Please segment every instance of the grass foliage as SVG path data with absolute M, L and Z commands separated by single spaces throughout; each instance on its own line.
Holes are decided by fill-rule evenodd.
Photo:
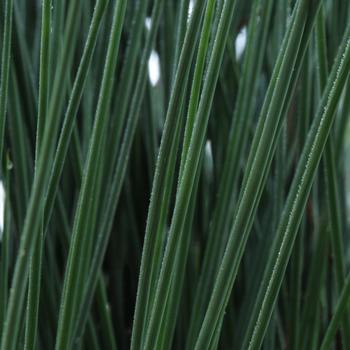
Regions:
M 350 349 L 349 188 L 350 41 L 350 2 L 338 0 L 3 0 L 0 5 L 0 180 L 4 193 L 0 253 L 0 350 L 57 349 L 208 350 L 217 349 Z

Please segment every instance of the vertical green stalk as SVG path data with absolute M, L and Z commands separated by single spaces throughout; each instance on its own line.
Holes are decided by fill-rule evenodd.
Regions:
M 219 182 L 218 191 L 216 198 L 216 203 L 209 228 L 209 235 L 204 254 L 202 266 L 193 307 L 192 311 L 188 343 L 188 348 L 192 347 L 199 330 L 205 309 L 207 303 L 212 289 L 213 280 L 216 273 L 221 252 L 221 246 L 225 244 L 228 230 L 228 224 L 231 220 L 231 210 L 229 209 L 234 201 L 235 193 L 235 188 L 239 174 L 240 169 L 239 164 L 244 154 L 244 145 L 247 141 L 248 137 L 248 126 L 253 114 L 252 101 L 257 89 L 258 81 L 252 77 L 258 74 L 262 63 L 262 59 L 265 48 L 268 24 L 271 13 L 272 1 L 267 5 L 261 20 L 260 15 L 262 5 L 261 1 L 255 1 L 252 7 L 252 16 L 249 24 L 247 42 L 247 46 L 245 50 L 243 66 L 240 78 L 238 94 L 229 134 L 228 143 L 222 171 Z M 221 239 L 218 239 L 218 234 L 220 234 Z
M 49 85 L 49 81 L 50 67 L 49 63 L 50 43 L 51 15 L 51 0 L 42 0 L 42 18 L 41 39 L 40 62 L 39 91 L 37 131 L 36 144 L 36 154 L 35 158 L 37 163 L 41 146 L 48 107 Z M 33 253 L 30 264 L 29 271 L 29 277 L 28 296 L 26 320 L 25 339 L 25 349 L 31 350 L 36 348 L 36 344 L 38 320 L 38 312 L 39 308 L 42 260 L 44 245 L 43 227 L 41 227 Z
M 90 196 L 97 170 L 95 166 L 97 162 L 109 118 L 110 104 L 118 54 L 120 38 L 123 24 L 127 0 L 119 0 L 115 5 L 113 20 L 104 71 L 101 86 L 101 90 L 97 107 L 94 126 L 83 176 L 82 184 L 75 216 L 71 242 L 65 276 L 58 326 L 56 342 L 56 349 L 61 350 L 70 348 L 73 344 L 73 339 L 71 339 L 73 323 L 77 309 L 77 300 L 78 290 L 83 283 L 82 278 L 82 266 L 84 266 L 85 256 L 85 252 L 80 249 L 85 246 L 86 236 L 88 232 L 86 225 L 91 205 Z
M 170 291 L 166 302 L 167 304 L 166 308 L 159 326 L 159 335 L 155 343 L 159 347 L 163 349 L 170 348 L 172 338 L 175 327 L 178 312 L 178 308 L 181 295 L 184 276 L 188 253 L 191 240 L 191 231 L 198 185 L 200 172 L 198 168 L 196 178 L 191 200 L 190 208 L 186 220 L 186 239 L 183 239 L 181 245 L 177 247 L 177 250 L 172 274 Z M 179 177 L 180 181 L 182 177 L 188 153 L 196 116 L 202 83 L 202 77 L 204 70 L 206 54 L 208 49 L 210 34 L 210 30 L 214 13 L 215 0 L 208 0 L 199 45 L 189 103 L 183 146 L 182 151 Z
M 184 226 L 192 193 L 197 171 L 202 148 L 204 144 L 204 139 L 207 128 L 212 102 L 221 64 L 231 22 L 233 16 L 235 1 L 226 1 L 224 5 L 213 48 L 209 61 L 207 72 L 193 130 L 189 150 L 184 169 L 183 175 L 179 184 L 174 211 L 170 228 L 168 241 L 165 250 L 163 262 L 157 287 L 154 306 L 152 311 L 145 344 L 145 349 L 151 349 L 157 337 L 158 329 L 164 311 L 169 290 L 173 262 L 176 255 L 177 248 L 185 238 L 184 235 Z
M 72 90 L 71 97 L 66 110 L 65 116 L 60 134 L 52 168 L 50 180 L 48 186 L 48 191 L 45 203 L 45 214 L 44 231 L 46 231 L 54 206 L 59 184 L 70 143 L 75 123 L 79 105 L 83 92 L 86 83 L 86 79 L 89 69 L 97 40 L 98 34 L 107 5 L 110 0 L 97 0 L 89 31 L 81 60 Z
M 167 113 L 161 144 L 157 161 L 155 175 L 152 188 L 151 197 L 147 220 L 144 244 L 142 255 L 134 319 L 131 348 L 134 350 L 140 349 L 142 342 L 142 335 L 147 324 L 146 316 L 150 295 L 150 289 L 155 287 L 151 285 L 151 275 L 154 268 L 154 253 L 158 238 L 156 234 L 159 222 L 158 212 L 161 211 L 163 194 L 162 189 L 165 182 L 166 173 L 160 170 L 167 165 L 168 155 L 172 147 L 174 133 L 179 118 L 176 118 L 180 110 L 180 105 L 184 95 L 184 83 L 188 80 L 189 68 L 191 63 L 202 14 L 205 7 L 205 2 L 196 2 L 190 22 L 187 29 L 180 57 L 177 71 Z
M 74 33 L 77 25 L 76 16 L 78 1 L 72 1 L 69 6 L 67 18 L 67 23 L 64 34 L 64 44 L 62 50 L 59 55 L 60 59 L 58 62 L 52 90 L 52 96 L 50 100 L 49 109 L 42 142 L 42 152 L 39 152 L 39 156 L 31 194 L 21 235 L 19 245 L 10 292 L 8 307 L 1 342 L 1 348 L 12 350 L 15 348 L 18 337 L 21 316 L 28 278 L 28 271 L 29 263 L 39 232 L 41 217 L 38 213 L 43 209 L 43 203 L 45 195 L 45 191 L 49 177 L 53 151 L 55 146 L 55 139 L 60 118 L 56 115 L 62 104 L 62 93 L 65 75 L 64 72 L 70 66 L 74 43 L 70 39 Z
M 334 143 L 333 141 L 334 133 L 332 132 L 325 147 L 324 160 L 327 194 L 327 205 L 331 231 L 331 238 L 333 254 L 335 262 L 335 272 L 337 288 L 339 292 L 342 289 L 345 282 L 345 261 L 343 248 L 344 244 L 342 234 L 343 236 L 343 227 L 341 219 L 340 200 L 337 177 L 337 173 L 334 150 Z M 316 34 L 318 67 L 320 91 L 323 91 L 327 82 L 328 71 L 327 48 L 325 21 L 323 13 L 323 7 L 321 9 L 317 19 Z M 350 334 L 347 330 L 350 328 L 349 319 L 346 313 L 343 320 L 342 335 L 343 344 L 345 348 L 350 348 Z
M 334 64 L 320 105 L 316 117 L 313 122 L 300 160 L 298 166 L 277 231 L 271 257 L 266 268 L 263 285 L 261 292 L 264 293 L 264 297 L 254 331 L 249 345 L 249 349 L 256 349 L 260 348 L 281 284 L 305 207 L 320 159 L 326 143 L 334 118 L 334 113 L 349 73 L 350 63 L 350 24 L 344 35 L 341 47 Z
M 336 304 L 334 309 L 334 313 L 330 322 L 327 328 L 322 342 L 319 350 L 327 350 L 331 348 L 332 342 L 334 339 L 339 326 L 346 315 L 348 308 L 348 304 L 350 297 L 350 275 L 348 275 L 345 281 L 338 300 Z
M 10 195 L 10 177 L 11 163 L 8 157 L 6 160 L 6 173 L 4 191 L 5 189 L 4 218 L 4 225 L 2 234 L 1 245 L 0 270 L 0 335 L 3 329 L 6 313 L 8 297 L 8 288 L 10 247 L 10 235 L 11 229 L 10 225 L 11 221 Z
M 1 81 L 0 88 L 0 167 L 2 168 L 3 153 L 4 141 L 5 125 L 7 109 L 8 97 L 8 91 L 10 68 L 11 45 L 13 14 L 13 0 L 5 0 L 5 14 L 3 32 L 2 50 L 1 61 L 1 73 L 0 77 Z
M 78 315 L 79 323 L 76 328 L 75 332 L 79 335 L 84 329 L 87 316 L 87 312 L 90 308 L 97 282 L 98 273 L 101 268 L 111 233 L 113 221 L 120 196 L 121 189 L 125 178 L 128 162 L 142 106 L 141 102 L 145 90 L 147 79 L 147 64 L 152 48 L 154 44 L 162 12 L 163 4 L 163 0 L 157 0 L 152 11 L 152 24 L 151 29 L 148 33 L 145 45 L 142 54 L 134 92 L 132 97 L 129 115 L 131 116 L 127 121 L 117 160 L 115 171 L 111 180 L 106 199 L 106 210 L 103 214 L 99 231 L 89 272 L 89 277 L 87 281 L 83 298 L 80 304 Z
M 294 13 L 277 61 L 261 112 L 247 164 L 242 187 L 239 203 L 224 256 L 222 260 L 204 321 L 196 345 L 196 349 L 203 349 L 210 341 L 216 324 L 224 314 L 225 308 L 228 302 L 247 241 L 252 222 L 251 218 L 255 216 L 257 204 L 260 199 L 263 186 L 266 182 L 267 172 L 269 168 L 274 151 L 275 140 L 279 133 L 282 123 L 282 114 L 285 103 L 288 105 L 287 93 L 295 80 L 294 69 L 299 50 L 302 46 L 302 42 L 307 42 L 310 35 L 317 2 L 310 3 L 309 1 L 301 0 L 296 5 Z M 292 68 L 294 74 L 290 74 Z
M 177 68 L 178 61 L 183 43 L 184 38 L 186 31 L 188 15 L 189 6 L 190 0 L 180 0 L 179 3 L 179 7 L 177 15 L 177 22 L 175 46 L 173 68 L 173 77 L 174 79 Z

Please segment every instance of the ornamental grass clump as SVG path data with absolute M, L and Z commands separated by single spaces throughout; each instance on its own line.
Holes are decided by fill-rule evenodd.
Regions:
M 206 350 L 219 349 L 350 349 L 350 276 L 349 272 L 350 152 L 350 3 L 342 0 L 36 0 L 3 0 L 0 7 L 0 231 L 0 350 L 56 349 Z

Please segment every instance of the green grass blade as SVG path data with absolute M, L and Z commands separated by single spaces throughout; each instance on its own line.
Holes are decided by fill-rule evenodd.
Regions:
M 150 349 L 157 336 L 158 328 L 165 306 L 165 302 L 168 294 L 173 260 L 176 254 L 177 246 L 185 238 L 183 234 L 186 215 L 195 179 L 195 175 L 204 141 L 207 126 L 213 97 L 218 77 L 229 29 L 233 15 L 234 6 L 235 2 L 226 2 L 224 5 L 212 53 L 209 61 L 207 74 L 205 80 L 192 135 L 189 151 L 184 169 L 183 175 L 180 181 L 168 241 L 166 247 L 155 298 L 155 304 L 151 314 L 150 322 L 147 333 L 145 345 L 145 349 Z
M 55 144 L 51 141 L 55 139 L 59 120 L 55 115 L 62 103 L 63 74 L 64 68 L 69 67 L 69 61 L 73 43 L 66 39 L 61 55 L 62 59 L 57 68 L 57 72 L 54 81 L 47 122 L 45 128 L 42 144 L 42 151 L 39 155 L 37 170 L 33 185 L 25 221 L 19 246 L 10 293 L 7 313 L 1 341 L 1 347 L 11 350 L 15 347 L 16 342 L 18 338 L 19 326 L 19 322 L 22 315 L 24 296 L 26 290 L 29 262 L 36 240 L 41 219 L 41 215 L 37 215 L 43 208 L 43 201 L 45 193 L 43 190 L 47 184 L 49 176 L 49 166 Z M 76 24 L 74 16 L 76 10 L 77 2 L 71 2 L 68 13 L 67 24 L 65 32 L 65 39 L 73 35 Z
M 187 219 L 186 217 L 187 238 L 182 240 L 182 244 L 177 249 L 172 278 L 167 304 L 159 330 L 158 345 L 156 341 L 156 346 L 163 349 L 170 348 L 172 338 L 182 290 L 184 275 L 191 237 L 191 230 L 194 212 L 196 195 L 199 179 L 199 172 L 197 169 L 197 173 L 189 211 Z M 210 29 L 214 15 L 214 1 L 208 1 L 203 23 L 203 27 L 200 39 L 197 58 L 191 92 L 187 117 L 181 160 L 179 178 L 181 179 L 188 153 L 196 116 L 201 89 L 202 77 L 204 70 L 206 54 L 208 49 L 210 34 Z
M 238 95 L 229 136 L 228 145 L 218 192 L 216 205 L 212 220 L 200 278 L 197 288 L 197 295 L 192 312 L 192 319 L 189 333 L 190 337 L 188 347 L 191 348 L 198 333 L 205 309 L 205 301 L 207 304 L 211 291 L 211 287 L 218 263 L 220 247 L 222 243 L 217 238 L 217 232 L 227 231 L 228 221 L 231 216 L 228 211 L 230 205 L 234 200 L 235 195 L 234 186 L 239 175 L 239 160 L 240 150 L 245 148 L 240 146 L 244 143 L 244 133 L 247 135 L 248 128 L 244 128 L 252 115 L 251 100 L 252 96 L 258 85 L 256 80 L 252 78 L 258 72 L 262 62 L 262 57 L 264 50 L 264 37 L 260 46 L 257 44 L 261 28 L 257 26 L 259 20 L 261 3 L 257 0 L 254 6 L 252 19 L 249 28 L 246 48 Z M 263 38 L 267 33 L 267 25 L 269 21 L 269 14 L 271 11 L 271 1 L 262 20 L 264 26 L 263 31 Z
M 142 255 L 139 280 L 135 311 L 132 339 L 132 349 L 137 349 L 141 346 L 142 340 L 142 335 L 146 322 L 147 305 L 151 286 L 151 273 L 154 268 L 153 261 L 155 245 L 158 238 L 156 237 L 158 222 L 158 211 L 161 210 L 162 192 L 162 187 L 165 180 L 165 172 L 157 171 L 167 164 L 167 158 L 172 146 L 172 139 L 171 135 L 176 128 L 178 120 L 176 118 L 181 106 L 180 105 L 184 91 L 183 86 L 188 78 L 189 68 L 192 58 L 201 16 L 204 10 L 205 4 L 201 2 L 197 2 L 193 10 L 193 15 L 188 26 L 181 54 L 167 113 L 163 134 L 162 141 L 160 147 L 156 168 L 147 220 L 144 246 Z
M 0 273 L 1 278 L 0 291 L 0 333 L 2 331 L 4 324 L 6 313 L 8 298 L 8 283 L 10 259 L 10 244 L 11 236 L 10 238 L 11 230 L 11 213 L 10 202 L 9 197 L 5 198 L 4 220 L 5 220 L 2 234 L 1 245 Z M 5 189 L 7 193 L 9 193 L 10 187 L 10 176 L 11 164 L 9 159 L 7 159 L 6 164 L 6 182 Z
M 350 5 L 347 1 L 297 0 L 169 0 L 59 0 L 0 1 L 0 147 L 3 158 L 0 179 L 0 231 L 0 273 L 0 348 L 5 350 L 24 349 L 189 349 L 313 349 L 349 346 L 347 280 L 350 182 L 347 175 L 350 171 L 349 74 L 350 65 L 349 32 Z
M 271 313 L 272 307 L 274 305 L 291 251 L 314 177 L 319 162 L 333 121 L 334 112 L 348 74 L 350 59 L 349 27 L 345 34 L 341 49 L 334 65 L 320 106 L 318 110 L 317 116 L 314 120 L 296 172 L 279 227 L 274 246 L 274 252 L 275 260 L 271 257 L 267 269 L 266 267 L 268 284 L 264 290 L 265 294 L 249 347 L 251 349 L 256 349 L 260 347 Z
M 118 54 L 119 44 L 126 6 L 127 1 L 121 0 L 116 4 L 107 54 L 100 95 L 96 113 L 94 128 L 91 138 L 89 151 L 86 162 L 81 190 L 75 218 L 64 283 L 58 327 L 56 345 L 56 349 L 66 349 L 73 345 L 71 337 L 73 320 L 76 310 L 76 301 L 78 290 L 82 281 L 82 267 L 85 259 L 83 250 L 87 227 L 86 222 L 91 205 L 89 198 L 91 189 L 93 186 L 97 170 L 95 166 L 98 161 L 101 145 L 107 125 L 109 113 L 110 102 L 112 94 L 112 86 L 113 80 L 109 77 L 114 76 Z
M 11 44 L 12 31 L 13 13 L 13 0 L 6 0 L 4 3 L 5 13 L 4 13 L 3 36 L 2 46 L 1 63 L 1 73 L 0 77 L 1 81 L 0 88 L 0 163 L 2 167 L 4 141 L 5 125 L 7 109 L 8 91 L 10 68 Z
M 296 6 L 294 18 L 290 25 L 290 34 L 286 33 L 286 38 L 279 56 L 265 100 L 260 117 L 262 125 L 258 125 L 247 166 L 246 179 L 243 183 L 240 200 L 231 231 L 225 254 L 222 260 L 211 298 L 196 345 L 197 349 L 205 347 L 211 340 L 215 326 L 223 315 L 229 297 L 248 236 L 250 223 L 247 218 L 251 217 L 259 194 L 264 174 L 264 170 L 268 162 L 269 157 L 272 157 L 271 148 L 277 130 L 282 109 L 291 78 L 290 69 L 294 66 L 296 59 L 307 17 L 309 4 L 304 1 L 299 1 Z M 258 141 L 254 148 L 254 140 Z M 253 160 L 250 167 L 249 159 Z
M 153 9 L 152 22 L 152 26 L 147 38 L 141 61 L 136 87 L 132 100 L 130 114 L 132 116 L 128 120 L 118 158 L 116 170 L 111 181 L 111 186 L 108 194 L 106 206 L 107 210 L 104 214 L 101 220 L 101 225 L 94 250 L 87 283 L 86 284 L 84 295 L 81 301 L 78 316 L 78 322 L 75 332 L 79 337 L 84 329 L 87 317 L 87 312 L 90 308 L 97 282 L 98 273 L 101 268 L 107 247 L 112 228 L 114 213 L 115 213 L 126 171 L 131 148 L 140 112 L 142 95 L 143 95 L 147 78 L 147 63 L 155 38 L 161 14 L 162 5 L 162 1 L 158 1 Z
M 348 307 L 348 303 L 350 295 L 350 276 L 348 276 L 345 281 L 344 285 L 340 293 L 339 298 L 335 306 L 334 310 L 335 310 L 331 320 L 327 328 L 322 342 L 320 348 L 321 350 L 325 350 L 330 349 L 337 330 L 340 325 L 342 320 L 346 314 Z
M 86 43 L 72 91 L 71 98 L 67 107 L 63 124 L 58 142 L 57 150 L 55 154 L 51 175 L 48 187 L 48 191 L 46 199 L 45 216 L 44 228 L 47 228 L 47 226 L 51 217 L 58 189 L 58 186 L 69 147 L 73 131 L 75 119 L 78 111 L 79 104 L 81 100 L 88 72 L 97 40 L 99 30 L 104 12 L 108 3 L 108 0 L 99 0 L 95 7 L 95 11 L 91 23 Z
M 343 248 L 344 244 L 342 235 L 343 231 L 342 223 L 340 215 L 340 204 L 335 161 L 333 140 L 332 133 L 325 147 L 324 162 L 328 200 L 328 208 L 331 231 L 331 236 L 332 246 L 335 262 L 336 283 L 340 291 L 345 282 L 345 265 Z M 323 91 L 326 85 L 328 70 L 327 49 L 325 27 L 325 22 L 323 14 L 321 10 L 317 22 L 316 32 L 317 46 L 317 56 L 319 64 L 319 82 L 321 91 Z M 350 340 L 348 332 L 345 330 L 349 328 L 349 318 L 345 315 L 342 333 L 342 337 L 345 347 L 350 347 Z
M 42 3 L 42 19 L 41 42 L 40 65 L 39 101 L 38 112 L 36 147 L 36 158 L 37 160 L 40 149 L 44 130 L 45 120 L 48 108 L 49 84 L 49 74 L 50 70 L 49 61 L 50 37 L 51 19 L 51 0 L 44 0 Z M 25 349 L 35 349 L 37 341 L 37 336 L 38 314 L 40 294 L 42 259 L 44 243 L 43 229 L 42 228 L 37 240 L 29 270 L 29 277 L 28 296 L 26 320 L 25 341 Z

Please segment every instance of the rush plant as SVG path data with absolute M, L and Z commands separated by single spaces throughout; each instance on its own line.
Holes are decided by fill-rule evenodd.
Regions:
M 350 276 L 349 272 L 350 186 L 350 2 L 340 0 L 3 0 L 0 5 L 0 229 L 0 350 L 68 349 L 196 350 L 229 349 L 350 349 Z

